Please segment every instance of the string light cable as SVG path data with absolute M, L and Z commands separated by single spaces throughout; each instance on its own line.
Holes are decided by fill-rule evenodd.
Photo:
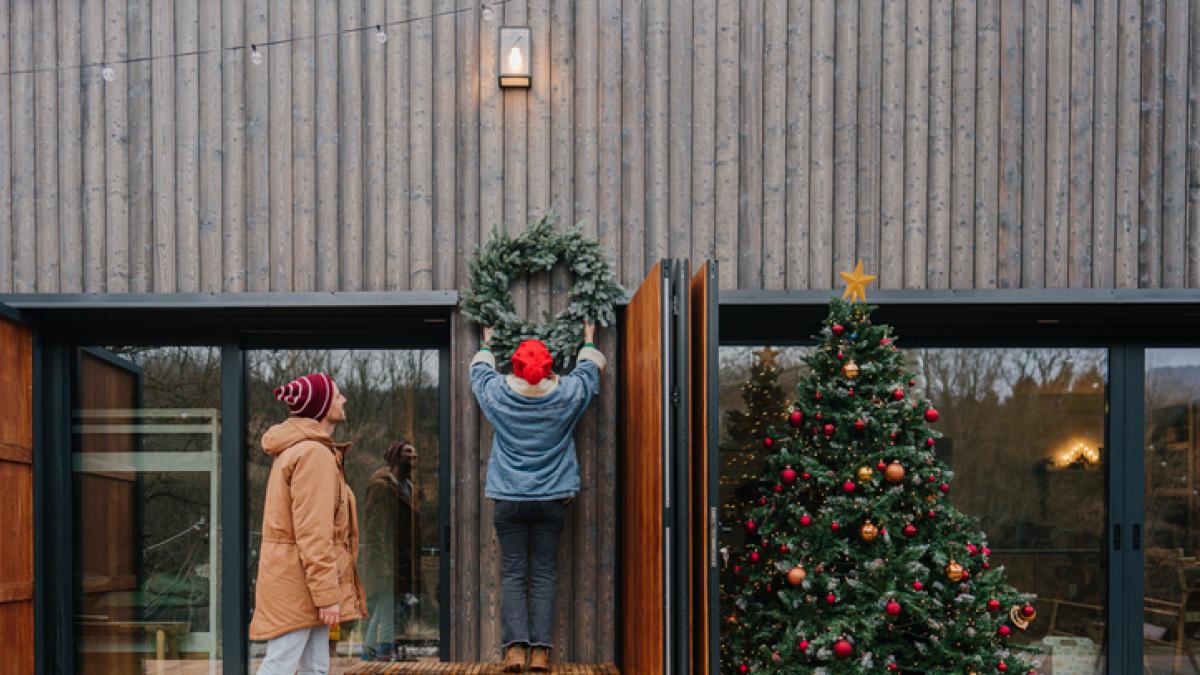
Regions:
M 407 18 L 303 36 L 296 36 L 237 45 L 164 54 L 133 57 L 119 60 L 107 60 L 75 65 L 17 69 L 0 72 L 0 76 L 53 73 L 75 70 L 99 69 L 101 78 L 106 82 L 114 82 L 116 75 L 113 66 L 146 63 L 169 59 L 249 51 L 251 63 L 261 65 L 265 48 L 309 40 L 315 40 L 371 31 L 375 32 L 376 41 L 382 45 L 388 41 L 387 28 L 479 10 L 484 21 L 491 21 L 494 8 L 504 5 L 512 0 L 494 0 L 480 5 L 472 4 L 423 16 Z

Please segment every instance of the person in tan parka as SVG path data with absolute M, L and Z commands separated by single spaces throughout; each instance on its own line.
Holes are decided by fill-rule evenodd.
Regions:
M 358 533 L 355 497 L 345 479 L 341 462 L 350 445 L 333 442 L 332 434 L 337 424 L 345 420 L 345 399 L 327 374 L 317 373 L 301 377 L 275 390 L 276 398 L 288 404 L 292 417 L 266 431 L 262 440 L 263 451 L 274 457 L 266 491 L 254 615 L 250 627 L 250 640 L 268 640 L 266 656 L 258 671 L 259 675 L 291 675 L 299 668 L 302 673 L 328 673 L 328 630 L 333 625 L 366 617 L 366 600 L 357 569 Z

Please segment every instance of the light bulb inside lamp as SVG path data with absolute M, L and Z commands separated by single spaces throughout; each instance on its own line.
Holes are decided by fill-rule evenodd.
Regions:
M 521 73 L 523 70 L 523 56 L 519 47 L 514 45 L 510 50 L 508 56 L 508 62 L 510 73 Z

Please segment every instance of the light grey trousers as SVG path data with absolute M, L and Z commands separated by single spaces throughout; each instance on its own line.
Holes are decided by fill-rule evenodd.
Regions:
M 297 630 L 277 637 L 268 641 L 266 657 L 257 671 L 258 675 L 327 675 L 329 668 L 329 628 L 324 625 Z

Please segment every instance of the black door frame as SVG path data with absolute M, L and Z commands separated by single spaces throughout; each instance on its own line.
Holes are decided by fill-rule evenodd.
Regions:
M 1191 289 L 1057 290 L 895 290 L 870 292 L 870 303 L 879 306 L 876 318 L 895 327 L 904 347 L 1090 347 L 1107 349 L 1106 490 L 1107 527 L 1106 534 L 1108 593 L 1106 644 L 1108 673 L 1139 672 L 1143 668 L 1144 520 L 1145 351 L 1157 347 L 1200 347 L 1200 339 L 1188 344 L 1187 339 L 1200 334 L 1200 292 Z M 838 292 L 825 291 L 721 291 L 719 345 L 810 345 L 809 335 L 817 330 L 827 311 L 828 298 Z M 1170 317 L 1169 330 L 1162 330 L 1164 317 Z
M 450 647 L 450 519 L 452 474 L 450 438 L 451 357 L 452 341 L 450 317 L 459 299 L 454 291 L 423 292 L 82 295 L 64 294 L 0 296 L 0 309 L 36 326 L 34 352 L 35 446 L 46 451 L 35 453 L 34 477 L 35 485 L 35 653 L 37 673 L 74 673 L 73 556 L 74 549 L 71 417 L 75 351 L 80 347 L 102 344 L 157 345 L 200 345 L 216 347 L 221 361 L 221 500 L 219 506 L 223 530 L 245 534 L 247 522 L 245 491 L 245 370 L 247 350 L 261 348 L 428 349 L 439 353 L 439 405 L 440 659 L 447 660 Z M 247 537 L 233 536 L 222 541 L 221 662 L 225 673 L 244 673 L 248 670 Z

